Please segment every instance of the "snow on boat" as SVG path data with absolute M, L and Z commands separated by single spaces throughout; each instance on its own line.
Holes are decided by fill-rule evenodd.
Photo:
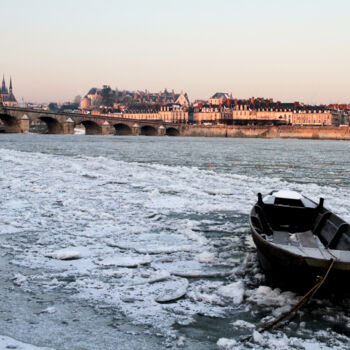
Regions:
M 305 292 L 315 285 L 320 276 L 324 276 L 334 259 L 335 261 L 322 289 L 323 293 L 337 293 L 350 292 L 350 286 L 348 282 L 350 275 L 350 225 L 322 205 L 324 201 L 321 197 L 318 204 L 296 192 L 283 190 L 272 192 L 264 197 L 259 193 L 257 202 L 252 209 L 249 218 L 252 235 L 256 247 L 259 260 L 268 282 L 273 285 L 281 288 L 301 292 Z

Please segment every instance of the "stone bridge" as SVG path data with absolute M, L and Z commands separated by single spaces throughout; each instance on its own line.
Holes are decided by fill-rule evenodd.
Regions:
M 23 133 L 28 132 L 36 122 L 44 122 L 47 126 L 47 133 L 52 134 L 73 134 L 75 126 L 84 125 L 86 135 L 106 135 L 110 134 L 123 135 L 136 135 L 159 136 L 167 135 L 170 136 L 181 136 L 186 126 L 185 124 L 170 123 L 159 120 L 139 120 L 120 117 L 95 115 L 91 114 L 69 113 L 45 111 L 44 110 L 3 106 L 0 100 L 0 119 L 3 125 L 1 130 L 6 133 Z

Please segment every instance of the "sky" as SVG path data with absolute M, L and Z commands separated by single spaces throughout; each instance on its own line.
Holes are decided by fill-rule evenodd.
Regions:
M 13 0 L 0 0 L 0 74 L 4 74 L 7 82 L 12 75 L 14 93 L 18 101 L 32 102 L 72 101 L 76 95 L 84 95 L 92 87 L 101 87 L 105 84 L 117 89 L 159 91 L 164 89 L 187 92 L 191 101 L 201 98 L 206 99 L 218 91 L 231 93 L 236 98 L 264 97 L 282 101 L 300 101 L 308 103 L 350 103 L 350 1 L 345 0 L 179 0 Z

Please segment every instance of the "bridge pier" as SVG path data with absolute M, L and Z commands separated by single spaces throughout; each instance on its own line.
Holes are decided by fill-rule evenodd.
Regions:
M 27 133 L 29 132 L 30 122 L 28 116 L 25 114 L 24 114 L 21 119 L 20 122 L 20 128 L 22 133 Z
M 164 136 L 166 133 L 166 128 L 162 125 L 158 127 L 158 136 Z
M 110 124 L 106 121 L 104 121 L 101 127 L 101 134 L 104 135 L 109 135 L 111 132 L 110 128 Z
M 139 136 L 141 132 L 141 128 L 139 124 L 135 123 L 132 127 L 132 135 L 135 136 Z
M 74 121 L 69 117 L 63 124 L 63 134 L 74 134 Z

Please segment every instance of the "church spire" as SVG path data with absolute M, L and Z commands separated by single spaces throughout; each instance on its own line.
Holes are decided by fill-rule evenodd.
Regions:
M 12 93 L 12 77 L 10 77 L 10 83 L 9 88 L 9 92 Z
M 5 81 L 4 74 L 3 77 L 2 84 L 0 92 L 2 95 L 7 95 L 8 93 L 8 92 Z
M 4 75 L 3 73 L 2 87 L 1 91 L 4 91 L 6 88 L 5 80 Z

